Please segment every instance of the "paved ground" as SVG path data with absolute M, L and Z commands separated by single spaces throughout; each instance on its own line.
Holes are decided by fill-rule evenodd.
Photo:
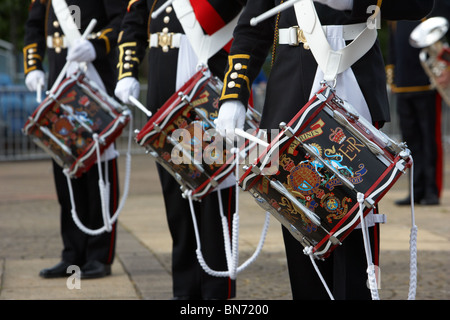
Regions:
M 53 265 L 59 261 L 61 246 L 58 211 L 51 171 L 51 165 L 49 160 L 0 163 L 0 300 L 39 300 L 43 299 L 116 300 L 167 300 L 171 298 L 170 252 L 171 242 L 164 213 L 159 184 L 152 159 L 146 155 L 134 155 L 132 161 L 129 195 L 119 219 L 117 254 L 112 275 L 104 279 L 82 280 L 80 289 L 69 289 L 67 279 L 42 279 L 37 275 L 40 269 Z M 449 179 L 446 179 L 447 185 L 441 205 L 431 207 L 415 206 L 416 224 L 419 228 L 418 245 L 418 269 L 417 300 L 450 300 L 450 196 Z M 394 206 L 393 201 L 406 195 L 406 175 L 381 201 L 381 209 L 388 217 L 388 223 L 382 226 L 381 264 L 381 287 L 379 291 L 382 300 L 404 300 L 408 297 L 409 275 L 409 233 L 411 225 L 411 211 L 409 207 L 401 208 Z M 263 250 L 256 261 L 238 275 L 237 300 L 291 300 L 284 250 L 278 221 L 272 218 Z M 244 261 L 255 251 L 264 221 L 264 213 L 246 193 L 242 193 L 240 204 L 240 263 Z M 122 184 L 124 179 L 124 157 L 120 159 Z M 447 166 L 446 171 L 448 178 L 450 170 Z

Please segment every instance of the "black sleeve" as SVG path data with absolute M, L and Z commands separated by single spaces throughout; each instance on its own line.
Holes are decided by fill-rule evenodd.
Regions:
M 271 9 L 274 5 L 274 0 L 248 0 L 245 8 L 239 20 L 234 32 L 234 39 L 228 59 L 228 64 L 224 80 L 224 85 L 220 102 L 230 99 L 238 99 L 245 105 L 247 105 L 251 90 L 252 83 L 259 73 L 264 63 L 270 48 L 273 42 L 274 34 L 275 17 L 263 21 L 255 26 L 250 25 L 250 20 L 255 17 Z
M 126 0 L 103 0 L 104 7 L 109 23 L 101 30 L 97 33 L 97 37 L 91 40 L 91 42 L 94 46 L 97 55 L 97 59 L 101 59 L 106 57 L 110 52 L 117 44 L 117 41 L 120 30 L 121 23 L 127 7 L 128 1 Z
M 148 25 L 150 13 L 145 0 L 140 0 L 136 1 L 130 1 L 126 13 L 122 22 L 118 45 L 119 52 L 117 68 L 118 68 L 118 80 L 129 76 L 138 78 L 139 65 L 144 58 L 146 49 L 148 44 Z
M 33 1 L 30 5 L 28 18 L 25 24 L 25 30 L 23 54 L 24 70 L 25 75 L 34 70 L 43 70 L 42 63 L 45 54 L 46 46 L 45 30 L 47 5 L 40 2 L 42 1 Z

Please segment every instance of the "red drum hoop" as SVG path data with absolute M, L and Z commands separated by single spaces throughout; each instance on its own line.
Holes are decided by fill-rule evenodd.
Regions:
M 350 105 L 340 99 L 330 87 L 324 86 L 298 113 L 287 125 L 280 123 L 281 133 L 273 139 L 268 147 L 241 177 L 239 183 L 241 188 L 252 193 L 260 206 L 274 215 L 304 247 L 312 247 L 315 257 L 325 259 L 337 247 L 360 222 L 359 211 L 358 194 L 364 194 L 364 217 L 368 214 L 412 163 L 409 151 L 404 143 L 397 143 L 359 116 Z M 276 169 L 270 176 L 266 169 L 275 164 L 270 161 L 276 162 Z
M 62 167 L 68 170 L 69 177 L 74 178 L 80 177 L 84 172 L 88 171 L 97 160 L 95 136 L 98 137 L 100 151 L 101 155 L 120 135 L 130 120 L 131 114 L 128 108 L 120 104 L 101 90 L 81 72 L 79 72 L 63 80 L 54 93 L 50 93 L 28 119 L 23 128 L 24 134 L 30 136 L 36 144 L 52 156 L 55 161 Z
M 233 172 L 235 156 L 230 150 L 230 146 L 215 130 L 214 120 L 218 117 L 218 104 L 223 84 L 218 78 L 210 74 L 208 68 L 201 69 L 175 93 L 166 102 L 149 120 L 136 136 L 136 142 L 147 150 L 150 155 L 175 178 L 180 185 L 182 192 L 190 191 L 193 199 L 200 200 L 211 192 Z M 258 126 L 259 115 L 255 110 L 251 109 L 252 118 L 250 126 Z

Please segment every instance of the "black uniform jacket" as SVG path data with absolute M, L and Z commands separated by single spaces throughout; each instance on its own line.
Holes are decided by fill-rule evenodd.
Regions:
M 94 31 L 88 38 L 92 43 L 96 51 L 96 59 L 93 63 L 102 79 L 109 94 L 112 96 L 116 81 L 115 54 L 118 35 L 122 18 L 125 13 L 128 0 L 66 0 L 67 6 L 76 6 L 80 9 L 72 11 L 75 22 L 79 25 L 81 35 L 94 17 L 97 21 Z M 24 47 L 24 70 L 26 74 L 35 69 L 43 70 L 42 62 L 47 49 L 49 68 L 49 80 L 48 87 L 52 86 L 66 62 L 67 50 L 64 45 L 63 33 L 52 7 L 51 0 L 33 0 L 30 6 L 28 19 L 26 23 Z M 47 36 L 52 36 L 51 45 L 47 48 Z
M 177 18 L 175 13 L 171 6 L 159 14 L 156 18 L 152 19 L 150 14 L 166 2 L 164 0 L 133 0 L 129 2 L 128 11 L 123 20 L 119 43 L 118 80 L 130 76 L 138 78 L 139 74 L 139 66 L 144 58 L 151 34 L 164 32 L 171 33 L 184 33 L 183 29 Z M 148 83 L 147 106 L 154 114 L 171 95 L 175 94 L 178 48 L 173 48 L 169 46 L 168 51 L 160 47 L 151 47 L 148 52 Z M 196 4 L 203 8 L 208 7 L 215 13 L 209 17 L 202 16 L 199 20 L 206 34 L 210 34 L 207 27 L 202 25 L 202 21 L 211 21 L 219 26 L 228 23 L 242 11 L 245 0 L 191 0 L 195 14 L 204 15 L 206 11 L 196 12 Z M 208 65 L 213 74 L 222 79 L 226 67 L 228 51 L 222 50 L 209 59 Z M 221 24 L 215 20 L 220 16 Z
M 236 28 L 234 34 L 234 40 L 230 53 L 230 64 L 226 75 L 224 89 L 221 99 L 221 103 L 228 99 L 238 99 L 246 105 L 249 97 L 249 90 L 253 81 L 258 74 L 274 41 L 274 31 L 277 17 L 275 16 L 264 21 L 255 26 L 250 26 L 250 19 L 257 16 L 279 4 L 281 0 L 249 0 Z M 310 50 L 306 50 L 301 46 L 277 45 L 274 63 L 268 81 L 266 98 L 261 123 L 261 128 L 276 129 L 281 121 L 288 123 L 308 100 L 317 67 Z M 385 67 L 378 40 L 371 49 L 351 67 L 354 73 L 371 112 L 372 120 L 381 124 L 390 120 L 388 101 L 386 90 Z M 377 0 L 354 0 L 353 10 L 345 11 L 334 10 L 327 6 L 315 3 L 316 10 L 322 25 L 340 25 L 360 23 L 365 23 L 372 13 L 368 8 L 377 4 Z M 430 12 L 433 4 L 432 0 L 383 0 L 381 7 L 381 19 L 420 19 Z M 293 7 L 280 13 L 278 28 L 287 28 L 298 25 Z M 226 85 L 232 80 L 237 84 L 231 87 Z M 240 76 L 230 78 L 236 71 Z M 236 64 L 239 70 L 235 69 Z
M 419 55 L 422 48 L 416 48 L 410 45 L 409 40 L 411 32 L 423 21 L 421 19 L 416 21 L 402 21 L 389 23 L 390 30 L 388 63 L 387 68 L 391 77 L 388 76 L 388 81 L 391 86 L 393 92 L 400 93 L 406 93 L 426 91 L 434 89 L 429 79 L 422 67 L 420 62 Z M 450 20 L 450 0 L 436 0 L 432 12 L 426 17 L 443 17 Z M 450 33 L 450 29 L 441 41 L 448 41 Z

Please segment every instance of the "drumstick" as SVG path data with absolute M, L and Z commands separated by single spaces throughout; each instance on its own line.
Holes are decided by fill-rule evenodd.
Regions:
M 256 143 L 257 143 L 266 148 L 269 146 L 269 143 L 261 139 L 260 139 L 253 135 L 241 129 L 237 128 L 234 129 L 235 134 L 247 139 Z
M 36 95 L 36 99 L 37 103 L 41 103 L 42 100 L 41 95 L 42 91 L 43 83 L 42 84 L 40 80 L 37 85 Z
M 171 4 L 174 0 L 169 0 L 167 1 L 159 8 L 153 12 L 151 16 L 152 18 L 156 18 L 163 10 Z
M 151 112 L 138 100 L 133 96 L 129 96 L 129 100 L 137 107 L 142 111 L 149 117 L 153 116 L 152 115 L 152 112 Z
M 53 93 L 59 85 L 59 84 L 66 75 L 67 70 L 69 65 L 70 65 L 71 61 L 67 61 L 63 68 L 58 77 L 54 83 L 49 93 Z M 80 38 L 82 40 L 86 39 L 89 34 L 91 33 L 97 22 L 97 20 L 96 19 L 92 19 L 89 24 Z
M 283 11 L 288 8 L 292 6 L 297 2 L 302 0 L 288 0 L 288 1 L 281 4 L 273 8 L 258 16 L 253 18 L 249 21 L 251 26 L 255 26 L 260 22 L 270 17 L 275 15 L 279 12 Z

